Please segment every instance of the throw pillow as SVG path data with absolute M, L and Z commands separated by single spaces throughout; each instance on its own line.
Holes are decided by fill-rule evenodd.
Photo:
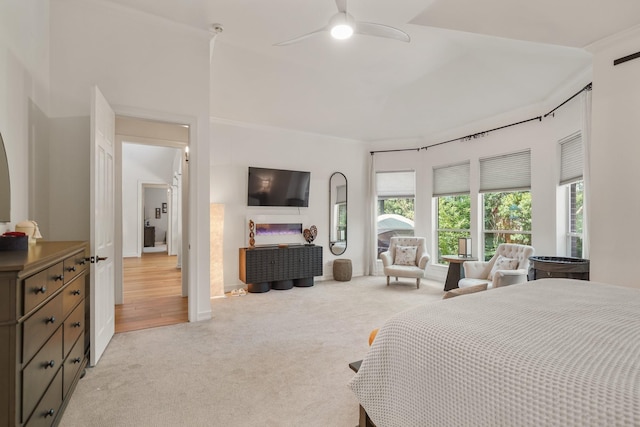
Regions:
M 488 279 L 493 281 L 493 277 L 496 271 L 501 270 L 513 270 L 517 269 L 520 260 L 505 257 L 501 255 L 499 255 L 496 260 L 490 272 Z
M 416 258 L 417 246 L 396 246 L 395 258 L 394 263 L 396 265 L 405 265 L 416 266 Z

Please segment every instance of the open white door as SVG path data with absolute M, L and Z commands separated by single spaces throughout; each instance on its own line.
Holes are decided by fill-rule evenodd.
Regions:
M 90 366 L 96 365 L 114 334 L 115 326 L 115 313 L 114 300 L 115 296 L 114 241 L 115 218 L 114 205 L 114 161 L 115 115 L 109 104 L 98 88 L 94 86 L 92 93 L 91 114 L 91 144 L 90 165 L 91 169 L 90 210 L 90 242 L 91 258 L 90 281 L 90 307 L 91 311 L 90 334 Z

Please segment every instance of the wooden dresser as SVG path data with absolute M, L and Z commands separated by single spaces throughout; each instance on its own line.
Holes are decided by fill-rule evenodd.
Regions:
M 0 251 L 0 426 L 47 426 L 56 425 L 87 363 L 87 353 L 85 343 L 86 317 L 86 280 L 89 270 L 87 242 L 39 242 L 29 245 L 29 251 Z

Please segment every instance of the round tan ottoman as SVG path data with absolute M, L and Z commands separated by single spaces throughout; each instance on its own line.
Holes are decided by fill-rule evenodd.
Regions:
M 333 263 L 333 274 L 334 280 L 339 281 L 350 281 L 352 276 L 352 265 L 350 259 L 336 259 Z

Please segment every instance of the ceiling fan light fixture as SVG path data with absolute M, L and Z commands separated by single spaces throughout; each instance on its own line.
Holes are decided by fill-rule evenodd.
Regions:
M 339 40 L 344 40 L 349 38 L 353 35 L 354 31 L 353 27 L 347 23 L 339 24 L 332 27 L 330 31 L 332 37 Z
M 329 32 L 334 39 L 341 40 L 345 40 L 350 38 L 355 32 L 359 35 L 372 36 L 397 40 L 405 42 L 410 42 L 410 38 L 408 34 L 401 30 L 390 26 L 371 22 L 356 21 L 347 11 L 347 0 L 335 0 L 338 11 L 339 12 L 333 15 L 326 26 L 306 34 L 275 44 L 275 46 L 287 46 L 304 40 L 318 33 L 325 32 Z

